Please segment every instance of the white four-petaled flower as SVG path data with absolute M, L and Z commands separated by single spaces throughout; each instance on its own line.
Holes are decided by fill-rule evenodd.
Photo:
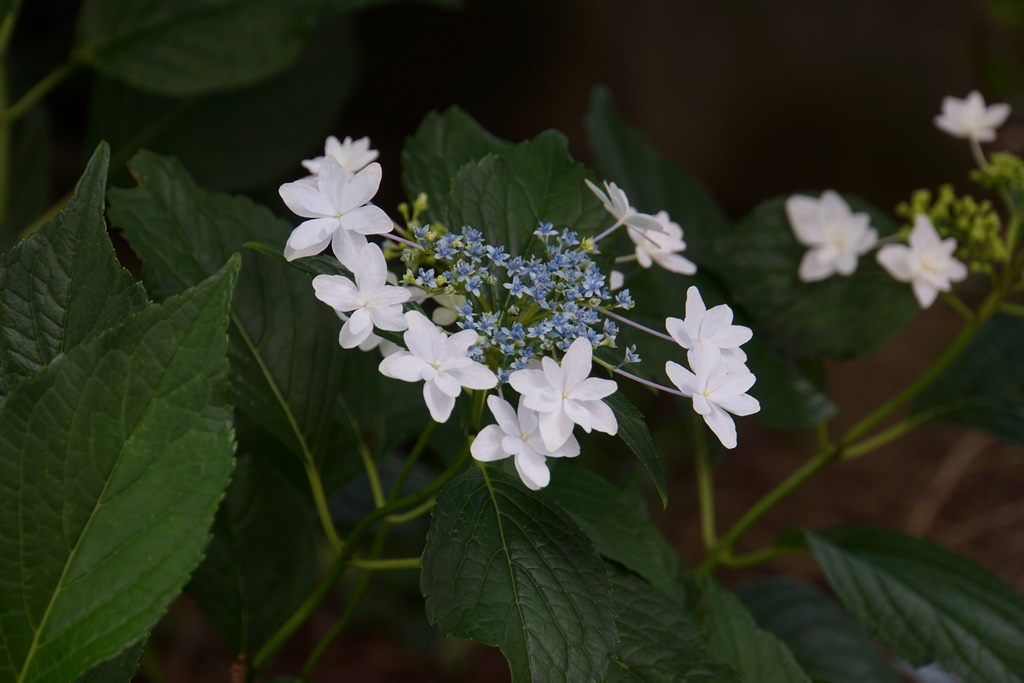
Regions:
M 1010 105 L 1003 103 L 987 106 L 981 94 L 976 90 L 969 93 L 965 100 L 952 97 L 945 97 L 942 102 L 942 113 L 934 118 L 934 122 L 937 127 L 951 136 L 983 142 L 993 141 L 996 136 L 996 129 L 1004 123 L 1010 112 Z
M 878 262 L 896 279 L 903 282 L 911 282 L 913 291 L 921 307 L 928 308 L 935 300 L 939 291 L 950 291 L 951 283 L 966 279 L 967 267 L 952 256 L 958 245 L 953 237 L 942 240 L 929 218 L 923 214 L 918 214 L 908 240 L 909 246 L 896 244 L 884 246 L 877 254 Z
M 798 270 L 798 276 L 804 283 L 822 280 L 836 273 L 847 276 L 856 270 L 859 256 L 873 248 L 877 242 L 877 231 L 870 227 L 870 216 L 865 213 L 853 213 L 843 198 L 834 191 L 826 190 L 819 199 L 797 194 L 786 199 L 785 210 L 789 221 L 798 242 L 809 248 L 803 257 Z
M 695 353 L 687 355 L 693 372 L 672 361 L 666 361 L 665 370 L 670 379 L 682 394 L 692 398 L 694 410 L 700 415 L 726 448 L 731 449 L 737 446 L 737 436 L 734 422 L 730 415 L 745 416 L 759 411 L 760 406 L 757 400 L 745 393 L 755 383 L 755 377 L 743 364 L 732 364 L 702 348 L 698 348 Z
M 526 369 L 512 372 L 508 381 L 514 389 L 521 394 L 527 407 L 540 413 L 539 426 L 544 445 L 551 451 L 558 449 L 570 438 L 575 423 L 589 433 L 592 429 L 612 435 L 617 433 L 617 421 L 610 407 L 601 400 L 616 391 L 617 385 L 614 381 L 589 377 L 592 367 L 592 347 L 587 339 L 581 337 L 572 342 L 560 365 L 550 357 L 541 358 L 542 370 Z
M 398 351 L 388 356 L 380 363 L 379 370 L 385 376 L 409 382 L 424 381 L 424 399 L 433 419 L 438 422 L 445 422 L 450 415 L 456 399 L 463 387 L 471 389 L 491 389 L 497 385 L 498 379 L 492 371 L 482 364 L 471 360 L 466 354 L 479 337 L 475 331 L 465 330 L 449 336 L 418 311 L 405 312 L 408 329 L 403 335 L 408 351 Z
M 589 188 L 601 202 L 606 210 L 615 218 L 616 222 L 606 233 L 622 225 L 638 230 L 660 232 L 663 228 L 656 218 L 648 214 L 639 212 L 630 205 L 628 198 L 624 191 L 613 182 L 604 181 L 605 192 L 599 188 L 588 179 L 584 180 Z
M 741 364 L 746 360 L 746 356 L 739 347 L 752 338 L 751 328 L 732 324 L 733 313 L 730 307 L 723 304 L 707 309 L 699 292 L 695 286 L 688 287 L 685 308 L 685 318 L 681 320 L 673 317 L 666 318 L 665 325 L 667 332 L 679 345 L 688 350 L 688 357 L 692 366 L 694 356 L 698 349 L 703 349 L 713 356 L 720 355 L 724 357 L 726 362 Z
M 326 157 L 321 165 L 319 176 L 281 185 L 279 193 L 288 208 L 301 217 L 309 219 L 300 224 L 290 235 L 284 250 L 285 257 L 289 260 L 318 254 L 330 244 L 335 255 L 343 263 L 356 257 L 360 249 L 367 244 L 366 235 L 387 233 L 393 229 L 393 222 L 381 208 L 367 204 L 377 192 L 381 179 L 381 166 L 374 162 L 348 179 L 341 165 L 332 157 Z
M 349 314 L 340 332 L 339 342 L 343 348 L 352 348 L 363 345 L 369 338 L 374 328 L 392 331 L 401 331 L 408 328 L 402 310 L 402 304 L 410 298 L 410 290 L 387 284 L 388 271 L 382 251 L 376 244 L 369 243 L 360 250 L 358 257 L 344 264 L 353 272 L 355 282 L 346 277 L 338 275 L 319 275 L 312 279 L 316 297 L 340 313 Z
M 550 480 L 550 473 L 545 461 L 547 457 L 576 457 L 581 452 L 576 438 L 571 436 L 557 449 L 549 449 L 545 444 L 540 432 L 539 414 L 525 405 L 524 398 L 520 397 L 518 412 L 503 398 L 492 395 L 486 401 L 497 422 L 484 428 L 472 443 L 471 454 L 477 461 L 490 462 L 513 456 L 516 469 L 525 485 L 534 491 L 547 486 Z
M 313 175 L 319 175 L 322 163 L 326 157 L 334 158 L 344 170 L 346 177 L 350 177 L 378 158 L 379 152 L 369 147 L 370 141 L 367 136 L 354 141 L 348 135 L 343 142 L 339 142 L 338 138 L 332 135 L 327 138 L 325 145 L 325 155 L 302 161 L 302 165 Z
M 679 254 L 687 248 L 683 236 L 683 230 L 679 224 L 671 220 L 668 213 L 664 210 L 653 216 L 661 227 L 661 231 L 639 230 L 633 227 L 628 227 L 627 232 L 635 245 L 635 256 L 640 266 L 646 269 L 655 264 L 670 272 L 686 275 L 695 274 L 697 269 L 695 264 Z

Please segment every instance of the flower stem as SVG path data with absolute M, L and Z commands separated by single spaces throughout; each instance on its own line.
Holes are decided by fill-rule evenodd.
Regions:
M 371 450 L 366 440 L 358 420 L 343 395 L 339 395 L 338 400 L 349 421 L 357 440 L 357 448 L 367 474 L 374 502 L 376 507 L 382 507 L 386 502 L 377 466 Z
M 431 497 L 426 501 L 406 512 L 394 514 L 385 519 L 390 525 L 398 525 L 412 521 L 430 512 L 436 503 L 436 497 Z
M 1020 317 L 1024 317 L 1024 305 L 1009 303 L 1002 303 L 999 307 L 999 312 Z
M 598 311 L 607 317 L 661 339 L 674 342 L 676 341 L 669 335 L 655 330 L 639 323 L 632 321 L 605 308 L 602 308 Z
M 425 248 L 421 245 L 399 236 L 392 233 L 383 233 L 382 236 L 387 239 L 397 242 L 418 250 L 424 250 Z
M 33 107 L 49 92 L 81 67 L 77 62 L 69 62 L 63 64 L 52 71 L 9 107 L 0 114 L 0 125 L 8 125 L 17 119 Z
M 717 534 L 715 526 L 715 515 L 713 477 L 709 451 L 704 431 L 704 425 L 698 415 L 694 411 L 693 416 L 696 473 L 698 487 L 700 518 L 703 543 L 706 552 L 714 547 L 717 541 Z
M 966 320 L 969 321 L 974 318 L 974 313 L 961 299 L 951 292 L 942 292 L 940 295 L 945 302 Z
M 746 568 L 759 565 L 772 560 L 801 553 L 802 552 L 791 548 L 783 548 L 772 547 L 740 555 L 734 555 L 728 554 L 720 558 L 720 565 L 735 569 Z
M 394 499 L 399 495 L 405 482 L 424 451 L 430 440 L 436 427 L 437 423 L 431 420 L 423 430 L 406 459 L 406 461 L 396 478 L 389 493 L 389 499 Z
M 595 356 L 593 361 L 615 374 L 617 374 L 631 380 L 659 391 L 687 398 L 693 398 L 675 389 L 644 379 L 610 364 Z
M 357 568 L 371 571 L 386 570 L 419 569 L 421 565 L 421 561 L 420 557 L 399 558 L 389 559 L 366 559 L 354 557 L 349 560 L 350 565 Z
M 321 477 L 314 463 L 306 459 L 304 465 L 320 521 L 328 540 L 335 552 L 340 553 L 344 544 L 338 535 L 331 516 Z
M 594 245 L 600 241 L 615 231 L 619 227 L 624 223 L 620 220 L 613 225 L 602 232 L 593 239 Z

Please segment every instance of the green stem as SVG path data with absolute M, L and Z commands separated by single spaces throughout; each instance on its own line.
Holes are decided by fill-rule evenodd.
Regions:
M 9 107 L 5 109 L 0 117 L 0 125 L 8 125 L 20 117 L 34 106 L 53 89 L 81 67 L 78 63 L 72 62 L 63 64 L 52 71 Z
M 304 464 L 317 511 L 321 524 L 330 543 L 335 552 L 340 554 L 344 545 L 338 534 L 333 522 L 322 480 L 315 464 L 307 460 Z
M 890 399 L 847 431 L 839 442 L 843 444 L 849 444 L 859 439 L 874 428 L 893 412 L 918 396 L 939 377 L 958 356 L 978 331 L 983 324 L 998 308 L 1001 298 L 1001 291 L 995 290 L 987 298 L 976 315 L 969 320 L 932 366 L 898 394 Z
M 0 63 L 6 58 L 7 52 L 21 6 L 21 0 L 15 0 L 12 7 L 4 18 L 0 25 Z
M 693 412 L 696 472 L 698 488 L 701 529 L 704 548 L 708 550 L 715 546 L 717 538 L 715 518 L 713 475 L 708 448 L 704 432 L 704 426 L 701 419 Z
M 357 448 L 366 471 L 375 505 L 378 508 L 382 507 L 386 501 L 377 466 L 371 450 L 366 440 L 359 422 L 344 397 L 339 395 L 338 400 L 349 421 L 357 440 Z
M 702 574 L 708 574 L 744 535 L 771 510 L 829 464 L 839 457 L 839 450 L 830 450 L 817 454 L 752 506 L 730 530 L 707 554 L 697 571 Z
M 851 460 L 862 456 L 902 436 L 923 423 L 933 418 L 938 411 L 926 410 L 904 419 L 879 433 L 855 443 L 845 448 L 842 455 L 842 460 Z
M 416 519 L 430 512 L 436 503 L 436 498 L 432 497 L 414 508 L 404 513 L 394 514 L 386 518 L 387 522 L 392 525 L 400 525 Z
M 389 499 L 395 499 L 401 492 L 402 488 L 411 472 L 429 443 L 437 424 L 436 422 L 430 421 L 426 426 L 415 443 L 392 486 L 389 495 Z
M 999 307 L 999 312 L 1020 317 L 1024 317 L 1024 305 L 1019 304 L 1007 303 L 1003 302 Z
M 722 556 L 719 563 L 723 566 L 735 569 L 746 568 L 754 566 L 783 557 L 791 556 L 803 552 L 792 548 L 783 548 L 772 547 L 761 550 L 736 556 L 729 554 Z
M 420 557 L 399 558 L 387 559 L 365 559 L 357 557 L 352 557 L 348 563 L 353 567 L 370 571 L 387 570 L 420 569 L 421 561 Z
M 7 123 L 0 121 L 0 226 L 6 230 L 8 226 L 8 200 L 10 187 L 11 165 L 11 128 Z M 7 103 L 7 69 L 6 60 L 0 57 L 0 118 L 6 107 Z M 10 229 L 13 231 L 13 225 Z
M 988 162 L 981 147 L 980 143 L 976 138 L 971 138 L 969 143 L 972 155 L 979 169 L 983 170 L 988 166 Z
M 967 321 L 973 320 L 975 314 L 961 299 L 951 292 L 942 292 L 940 295 L 943 300 L 949 305 Z
M 331 591 L 344 572 L 347 564 L 338 557 L 332 564 L 323 578 L 289 618 L 263 645 L 252 659 L 252 673 L 257 673 L 270 663 L 291 636 L 301 625 L 305 623 Z

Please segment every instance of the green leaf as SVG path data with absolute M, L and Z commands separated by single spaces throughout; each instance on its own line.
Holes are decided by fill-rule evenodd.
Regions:
M 244 265 L 232 305 L 231 361 L 234 404 L 302 457 L 321 454 L 330 448 L 339 427 L 334 415 L 346 361 L 337 340 L 339 322 L 332 310 L 315 299 L 309 277 L 289 267 L 241 248 L 250 240 L 284 244 L 292 227 L 247 198 L 205 191 L 197 186 L 178 162 L 142 151 L 129 162 L 138 184 L 137 189 L 110 189 L 110 221 L 124 233 L 143 261 L 143 278 L 153 295 L 161 297 L 180 291 L 215 271 L 232 253 L 241 250 Z M 366 357 L 349 354 L 350 363 Z
M 146 643 L 145 638 L 126 649 L 120 654 L 114 658 L 95 667 L 85 674 L 76 679 L 75 683 L 130 683 L 139 667 L 139 663 Z
M 1024 680 L 1024 599 L 1000 579 L 964 557 L 958 556 L 928 541 L 889 530 L 852 527 L 805 534 L 812 552 L 830 586 L 863 627 L 916 667 L 933 662 L 969 681 L 999 681 L 1003 683 L 1019 683 Z
M 741 683 L 738 673 L 714 661 L 697 618 L 678 604 L 665 600 L 664 594 L 634 574 L 612 567 L 613 603 L 617 618 L 618 642 L 606 683 Z
M 103 74 L 156 94 L 183 97 L 250 85 L 282 72 L 298 59 L 315 18 L 310 2 L 298 0 L 178 0 L 174 2 L 139 3 L 135 0 L 87 0 L 80 10 L 73 57 Z
M 568 228 L 584 235 L 591 235 L 608 226 L 612 220 L 583 181 L 594 178 L 593 174 L 570 157 L 566 137 L 555 131 L 546 131 L 535 138 L 461 167 L 452 182 L 444 224 L 455 230 L 467 225 L 483 231 L 488 243 L 505 246 L 508 253 L 515 255 L 526 254 L 534 241 L 533 233 L 541 221 L 551 222 L 558 228 Z
M 483 129 L 474 119 L 454 105 L 441 114 L 432 112 L 426 116 L 414 135 L 406 140 L 401 156 L 403 172 L 402 181 L 408 195 L 414 199 L 419 193 L 425 193 L 428 197 L 427 217 L 437 220 L 447 215 L 447 204 L 453 178 L 462 167 L 469 163 L 478 161 L 489 154 L 503 151 L 511 146 Z
M 5 648 L 0 660 L 0 680 L 64 683 L 116 655 L 145 635 L 154 625 L 199 562 L 218 503 L 227 484 L 233 461 L 232 411 L 228 401 L 226 350 L 229 298 L 239 264 L 237 257 L 221 272 L 182 295 L 134 314 L 121 326 L 79 345 L 13 391 L 0 414 L 0 576 L 0 635 Z
M 736 590 L 737 595 L 761 627 L 773 633 L 791 649 L 797 661 L 816 683 L 899 683 L 899 679 L 892 668 L 886 662 L 876 645 L 867 637 L 854 620 L 821 591 L 813 586 L 783 577 L 771 577 L 747 584 Z
M 297 177 L 305 173 L 298 162 L 324 140 L 338 114 L 350 96 L 355 79 L 353 35 L 349 23 L 332 22 L 315 31 L 300 60 L 284 74 L 248 88 L 181 100 L 151 95 L 108 78 L 98 78 L 91 95 L 89 138 L 107 140 L 120 156 L 135 151 L 142 140 L 149 150 L 176 156 L 203 187 L 234 191 L 281 179 L 282 174 Z
M 807 673 L 803 671 L 786 645 L 769 632 L 758 628 L 754 619 L 735 595 L 718 585 L 712 585 L 708 592 L 708 605 L 707 628 L 713 654 L 718 660 L 740 672 L 742 683 L 811 683 Z
M 718 240 L 715 269 L 751 321 L 756 333 L 762 335 L 776 351 L 789 358 L 847 357 L 867 355 L 909 321 L 919 308 L 908 286 L 892 279 L 870 254 L 861 257 L 857 271 L 849 277 L 835 276 L 816 283 L 802 283 L 796 274 L 806 249 L 796 241 L 784 210 L 785 196 L 762 203 L 732 232 Z M 843 196 L 854 212 L 867 212 L 871 217 L 871 224 L 882 238 L 895 233 L 898 227 L 891 219 L 857 197 Z
M 422 558 L 421 589 L 425 596 L 428 619 L 445 633 L 499 647 L 509 662 L 513 681 L 576 681 L 601 680 L 608 666 L 608 655 L 616 641 L 609 582 L 603 562 L 586 536 L 564 512 L 540 494 L 526 490 L 520 482 L 496 471 L 474 468 L 449 483 L 437 498 Z
M 585 123 L 597 166 L 606 177 L 620 185 L 638 210 L 654 214 L 664 209 L 682 228 L 688 247 L 684 255 L 702 268 L 712 255 L 714 239 L 729 230 L 729 222 L 708 190 L 688 172 L 676 167 L 657 153 L 639 132 L 622 121 L 613 107 L 609 90 L 598 86 L 591 93 L 590 106 Z
M 68 204 L 54 220 L 15 247 L 0 263 L 0 402 L 24 378 L 39 372 L 59 355 L 87 339 L 119 323 L 131 313 L 142 308 L 146 301 L 145 292 L 118 263 L 108 236 L 103 216 L 109 148 L 101 143 L 93 155 Z
M 941 420 L 963 424 L 985 430 L 997 437 L 1019 445 L 1024 445 L 1024 318 L 1007 315 L 997 315 L 989 320 L 961 354 L 931 387 L 915 402 L 912 413 L 934 411 Z
M 586 468 L 565 463 L 555 469 L 552 481 L 544 492 L 563 508 L 593 541 L 599 553 L 636 573 L 661 592 L 681 605 L 689 604 L 691 600 L 686 590 L 686 579 L 692 578 L 671 546 L 654 526 L 643 507 L 643 501 L 631 492 L 620 490 L 599 475 Z
M 663 506 L 667 507 L 667 488 L 661 463 L 654 445 L 647 425 L 642 413 L 618 391 L 603 400 L 614 412 L 618 425 L 618 435 L 635 454 L 646 469 L 654 482 L 663 502 Z
M 258 650 L 312 590 L 317 574 L 318 562 L 312 512 L 306 502 L 265 458 L 245 456 L 238 459 L 232 482 L 215 520 L 212 539 L 205 558 L 188 586 L 211 625 L 223 636 L 233 657 Z

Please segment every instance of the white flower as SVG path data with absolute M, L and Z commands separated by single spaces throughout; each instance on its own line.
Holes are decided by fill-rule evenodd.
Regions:
M 672 361 L 666 361 L 665 370 L 671 381 L 683 394 L 692 398 L 694 410 L 700 415 L 726 448 L 731 449 L 736 447 L 737 439 L 734 421 L 729 415 L 745 416 L 760 411 L 759 401 L 745 393 L 755 382 L 755 376 L 744 366 L 727 363 L 723 358 L 699 348 L 696 353 L 688 355 L 693 373 Z
M 299 216 L 309 219 L 300 224 L 290 235 L 284 251 L 287 260 L 319 254 L 330 244 L 335 255 L 343 263 L 353 259 L 367 242 L 365 235 L 386 233 L 392 231 L 393 223 L 384 211 L 378 207 L 367 204 L 377 192 L 381 179 L 381 166 L 374 162 L 349 179 L 338 162 L 328 156 L 321 165 L 319 177 L 283 184 L 279 189 L 279 194 L 289 209 Z
M 601 400 L 617 390 L 615 381 L 589 377 L 592 364 L 592 347 L 588 340 L 582 337 L 575 340 L 563 357 L 561 365 L 547 356 L 542 359 L 542 370 L 526 369 L 512 372 L 508 381 L 514 389 L 521 394 L 527 407 L 540 413 L 539 426 L 543 441 L 550 452 L 558 449 L 570 438 L 574 422 L 589 433 L 592 429 L 609 434 L 617 434 L 617 421 L 611 409 Z
M 330 135 L 325 142 L 325 155 L 302 161 L 302 165 L 313 175 L 319 175 L 321 166 L 326 157 L 334 158 L 344 170 L 346 177 L 350 177 L 378 158 L 380 152 L 369 148 L 370 141 L 367 136 L 353 142 L 352 138 L 347 136 L 343 142 L 339 142 L 338 138 Z
M 439 305 L 432 313 L 431 318 L 434 323 L 440 326 L 445 327 L 452 324 L 458 319 L 459 315 L 457 307 L 466 304 L 466 297 L 459 295 L 453 295 L 439 294 L 431 298 Z
M 401 331 L 408 328 L 402 309 L 402 303 L 411 298 L 408 289 L 387 285 L 388 270 L 382 251 L 376 244 L 369 243 L 360 250 L 358 258 L 344 264 L 352 271 L 355 279 L 354 283 L 346 277 L 337 275 L 319 275 L 312 279 L 316 297 L 340 313 L 350 313 L 340 332 L 339 342 L 343 348 L 353 348 L 364 344 L 375 328 L 392 331 Z
M 628 227 L 627 232 L 635 245 L 635 256 L 640 266 L 646 269 L 655 263 L 667 271 L 687 275 L 695 274 L 697 270 L 696 265 L 678 254 L 686 249 L 681 226 L 669 218 L 669 214 L 663 210 L 653 217 L 663 229 L 659 232 L 644 230 L 639 230 L 633 227 Z
M 664 228 L 653 216 L 639 212 L 630 205 L 627 195 L 613 182 L 604 181 L 604 185 L 607 193 L 596 186 L 588 179 L 584 180 L 589 188 L 601 202 L 609 213 L 616 219 L 616 223 L 609 231 L 621 225 L 625 225 L 638 230 L 659 232 Z
M 996 138 L 995 130 L 1005 122 L 1010 112 L 1010 105 L 1003 103 L 986 106 L 982 95 L 976 90 L 969 93 L 966 99 L 961 100 L 953 97 L 945 97 L 942 102 L 942 113 L 934 119 L 935 125 L 941 130 L 955 137 L 971 139 L 980 142 L 990 142 Z
M 689 286 L 685 306 L 685 316 L 683 320 L 673 317 L 666 318 L 665 327 L 670 336 L 682 347 L 687 349 L 691 364 L 696 350 L 702 349 L 713 355 L 725 356 L 726 363 L 741 364 L 746 361 L 746 356 L 739 347 L 752 338 L 751 328 L 732 324 L 733 312 L 728 305 L 722 304 L 707 310 L 698 289 L 694 286 Z
M 405 312 L 408 329 L 403 336 L 409 351 L 398 351 L 386 357 L 379 366 L 380 372 L 386 376 L 408 382 L 425 381 L 423 392 L 425 402 L 433 419 L 438 422 L 446 422 L 463 387 L 471 389 L 490 389 L 497 385 L 498 380 L 492 371 L 482 364 L 471 360 L 467 355 L 467 351 L 476 341 L 478 336 L 475 331 L 465 330 L 449 336 L 418 311 Z
M 903 282 L 911 282 L 914 293 L 921 307 L 928 308 L 935 300 L 939 291 L 950 291 L 951 283 L 965 279 L 968 271 L 965 265 L 952 256 L 957 246 L 956 240 L 952 237 L 942 240 L 928 217 L 923 214 L 916 214 L 914 225 L 909 237 L 909 246 L 896 244 L 883 246 L 877 254 L 877 261 L 896 279 Z
M 609 287 L 610 291 L 616 291 L 620 289 L 624 286 L 625 282 L 624 274 L 617 270 L 612 270 L 609 279 Z
M 486 402 L 498 423 L 484 428 L 472 443 L 471 454 L 477 461 L 490 462 L 513 456 L 516 469 L 525 485 L 532 490 L 539 490 L 550 482 L 550 473 L 545 461 L 546 457 L 576 457 L 581 452 L 577 440 L 571 435 L 561 447 L 551 450 L 546 447 L 540 434 L 538 413 L 525 405 L 521 396 L 517 413 L 508 402 L 497 396 L 491 395 Z
M 785 211 L 797 240 L 800 244 L 809 247 L 800 264 L 798 274 L 801 281 L 808 282 L 819 281 L 837 273 L 846 276 L 850 275 L 856 270 L 859 256 L 873 248 L 877 241 L 877 231 L 870 227 L 870 216 L 865 213 L 853 213 L 848 205 L 838 193 L 827 189 L 819 199 L 795 194 L 786 200 Z

